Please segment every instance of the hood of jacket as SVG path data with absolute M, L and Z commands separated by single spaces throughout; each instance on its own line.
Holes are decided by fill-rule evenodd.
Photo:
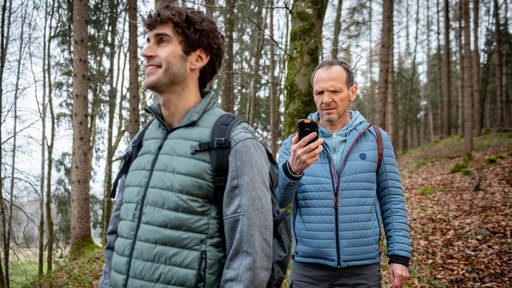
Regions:
M 350 119 L 349 122 L 336 132 L 332 132 L 325 128 L 319 124 L 319 137 L 324 138 L 324 143 L 323 145 L 329 155 L 335 164 L 338 169 L 341 164 L 341 152 L 342 152 L 348 136 L 350 132 L 356 128 L 359 124 L 366 123 L 368 122 L 360 112 L 354 110 L 350 110 L 349 114 Z M 319 122 L 320 118 L 319 112 L 316 112 L 308 115 L 308 119 L 315 120 Z

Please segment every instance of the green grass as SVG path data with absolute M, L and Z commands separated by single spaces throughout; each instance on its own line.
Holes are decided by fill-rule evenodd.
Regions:
M 19 287 L 23 287 L 23 283 L 31 282 L 29 281 L 38 275 L 38 264 L 37 260 L 26 260 L 14 261 L 10 263 L 10 286 L 13 288 Z
M 103 248 L 97 246 L 86 249 L 83 255 L 75 260 L 66 261 L 65 265 L 58 267 L 56 267 L 52 273 L 46 275 L 39 279 L 33 279 L 30 281 L 26 281 L 23 285 L 18 287 L 28 288 L 35 287 L 41 288 L 60 287 L 72 287 L 76 288 L 87 287 L 93 287 L 92 283 L 99 279 L 104 262 L 103 257 Z M 37 264 L 36 266 L 36 275 L 37 273 Z

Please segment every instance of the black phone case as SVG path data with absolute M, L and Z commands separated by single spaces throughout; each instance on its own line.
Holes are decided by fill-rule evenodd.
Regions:
M 308 119 L 300 119 L 298 122 L 298 127 L 299 141 L 310 133 L 315 132 L 317 133 L 317 136 L 312 140 L 308 143 L 308 145 L 318 139 L 318 126 L 317 121 Z

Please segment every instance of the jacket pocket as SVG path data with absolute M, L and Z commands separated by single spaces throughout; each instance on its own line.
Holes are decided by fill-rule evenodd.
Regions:
M 203 288 L 206 287 L 206 276 L 207 260 L 207 256 L 206 251 L 202 250 L 200 254 L 200 257 L 197 270 L 197 274 L 196 283 L 195 287 L 199 288 Z

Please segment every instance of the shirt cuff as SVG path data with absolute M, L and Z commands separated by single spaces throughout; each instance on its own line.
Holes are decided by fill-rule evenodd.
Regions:
M 393 263 L 401 264 L 407 267 L 409 267 L 409 264 L 410 258 L 402 256 L 396 255 L 390 255 L 389 258 L 389 262 L 390 264 Z
M 283 163 L 282 168 L 282 169 L 287 177 L 292 180 L 295 181 L 297 181 L 301 179 L 304 174 L 304 172 L 303 172 L 298 175 L 293 174 L 290 169 L 288 163 L 288 161 L 287 161 Z

